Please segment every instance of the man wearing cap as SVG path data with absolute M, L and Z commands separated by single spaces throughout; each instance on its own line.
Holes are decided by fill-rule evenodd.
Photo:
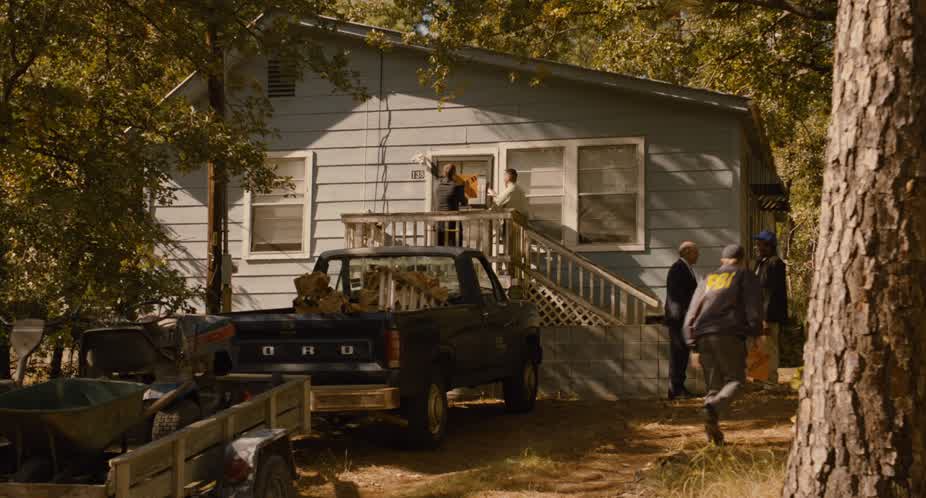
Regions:
M 775 233 L 771 231 L 763 231 L 754 237 L 757 260 L 755 267 L 755 274 L 758 278 L 762 291 L 762 334 L 769 360 L 769 382 L 778 383 L 779 349 L 779 336 L 781 327 L 786 321 L 788 314 L 786 273 L 786 263 L 776 255 L 777 245 Z
M 708 391 L 704 398 L 705 431 L 710 442 L 719 445 L 724 444 L 724 437 L 719 426 L 719 415 L 724 414 L 745 381 L 746 367 L 746 338 L 757 336 L 761 329 L 761 292 L 757 278 L 745 265 L 745 251 L 740 245 L 729 245 L 724 248 L 721 255 L 721 266 L 700 282 L 690 305 L 684 324 L 687 345 L 699 351 Z
M 690 241 L 684 241 L 679 248 L 679 258 L 670 269 L 667 276 L 667 293 L 665 303 L 665 323 L 668 329 L 670 338 L 670 353 L 669 372 L 670 384 L 668 396 L 670 400 L 677 398 L 689 398 L 693 395 L 685 389 L 686 374 L 690 353 L 682 331 L 682 326 L 692 298 L 698 285 L 698 278 L 693 268 L 699 257 L 699 251 L 697 245 Z

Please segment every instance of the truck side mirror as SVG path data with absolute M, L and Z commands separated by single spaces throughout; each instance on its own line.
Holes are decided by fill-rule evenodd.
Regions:
M 509 299 L 514 300 L 523 300 L 525 297 L 524 290 L 520 285 L 516 285 L 508 288 L 508 295 Z

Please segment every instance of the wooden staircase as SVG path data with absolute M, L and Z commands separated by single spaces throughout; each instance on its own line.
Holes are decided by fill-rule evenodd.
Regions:
M 544 326 L 608 326 L 644 324 L 648 310 L 657 311 L 660 303 L 658 299 L 530 227 L 525 218 L 513 210 L 495 211 L 477 211 L 371 214 L 348 214 L 341 216 L 345 227 L 345 247 L 420 246 L 436 246 L 438 226 L 448 223 L 463 227 L 461 231 L 451 232 L 451 242 L 459 238 L 462 246 L 482 250 L 504 282 L 524 287 L 527 298 L 536 305 Z

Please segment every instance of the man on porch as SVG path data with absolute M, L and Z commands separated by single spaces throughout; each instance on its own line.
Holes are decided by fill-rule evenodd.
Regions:
M 488 189 L 488 195 L 495 198 L 495 207 L 501 209 L 513 209 L 524 215 L 528 213 L 528 200 L 523 190 L 517 184 L 518 172 L 512 168 L 505 169 L 504 178 L 505 188 L 500 192 L 496 194 L 492 189 Z

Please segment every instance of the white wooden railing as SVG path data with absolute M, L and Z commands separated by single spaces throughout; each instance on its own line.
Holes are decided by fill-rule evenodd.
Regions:
M 640 324 L 645 322 L 648 309 L 656 311 L 660 303 L 658 299 L 568 248 L 533 229 L 522 215 L 512 210 L 476 211 L 376 214 L 348 214 L 341 216 L 345 227 L 345 244 L 347 248 L 364 247 L 458 245 L 481 250 L 492 263 L 497 272 L 527 286 L 539 284 L 557 293 L 584 312 L 596 314 L 600 322 L 611 324 Z M 442 233 L 445 240 L 438 240 Z

